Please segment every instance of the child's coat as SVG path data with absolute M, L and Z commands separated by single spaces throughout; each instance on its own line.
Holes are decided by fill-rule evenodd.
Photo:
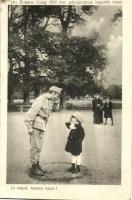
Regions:
M 65 150 L 73 155 L 76 155 L 74 156 L 80 155 L 80 154 L 82 151 L 82 142 L 85 136 L 84 130 L 82 126 L 80 125 L 76 125 L 78 126 L 74 129 L 71 129 L 70 134 L 69 132 L 68 140 L 66 145 Z M 66 123 L 67 128 L 70 128 L 70 123 Z

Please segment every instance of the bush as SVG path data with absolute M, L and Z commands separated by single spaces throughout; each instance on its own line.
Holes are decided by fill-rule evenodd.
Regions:
M 67 103 L 66 105 L 66 109 L 72 109 L 73 108 L 73 104 L 71 103 Z
M 28 110 L 31 106 L 31 104 L 25 105 L 26 104 L 16 103 L 18 104 L 14 103 L 9 103 L 8 106 L 8 111 L 12 112 L 16 112 L 19 111 L 17 112 L 23 111 L 24 112 Z

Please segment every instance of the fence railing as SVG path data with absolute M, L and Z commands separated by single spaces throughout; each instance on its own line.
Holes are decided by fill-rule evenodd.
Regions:
M 65 104 L 69 104 L 68 103 L 70 104 L 84 106 L 91 105 L 91 102 L 93 101 L 89 100 L 77 100 L 71 99 L 65 102 Z
M 66 101 L 65 100 L 63 107 L 65 109 L 91 109 L 91 101 L 92 103 L 91 99 L 80 99 L 82 100 L 78 99 L 80 100 L 76 99 L 71 99 Z M 9 104 L 8 107 L 8 111 L 15 111 L 24 112 L 28 110 L 31 106 L 33 101 L 30 101 L 30 103 L 26 105 L 26 104 L 21 103 L 23 102 L 16 102 L 12 104 Z M 116 109 L 120 109 L 122 108 L 122 104 L 121 100 L 112 100 L 113 104 L 113 108 Z

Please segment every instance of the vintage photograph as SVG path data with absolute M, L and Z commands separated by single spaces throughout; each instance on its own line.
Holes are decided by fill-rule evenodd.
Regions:
M 8 97 L 7 142 L 7 171 L 6 184 L 61 184 L 65 185 L 69 184 L 76 185 L 121 185 L 122 127 L 122 14 L 122 6 L 79 5 L 8 5 Z

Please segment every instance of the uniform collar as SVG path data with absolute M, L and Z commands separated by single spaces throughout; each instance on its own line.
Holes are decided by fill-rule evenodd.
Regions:
M 52 95 L 49 93 L 45 93 L 44 96 L 45 97 L 50 101 L 54 101 L 56 100 L 53 100 Z

